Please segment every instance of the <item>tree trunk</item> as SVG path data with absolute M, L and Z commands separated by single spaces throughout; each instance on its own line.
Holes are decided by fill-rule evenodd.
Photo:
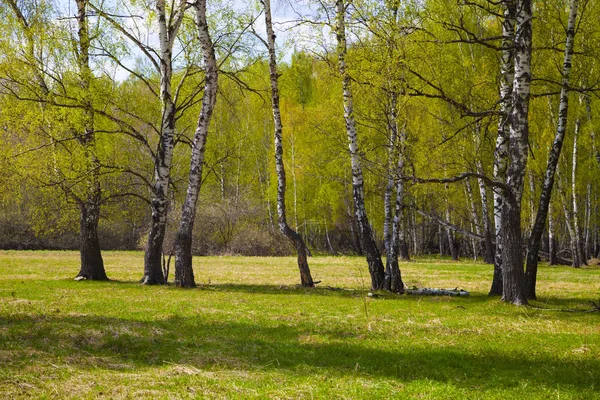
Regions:
M 98 234 L 99 210 L 97 205 L 81 203 L 80 208 L 80 248 L 81 268 L 75 279 L 80 280 L 84 279 L 91 280 L 108 280 L 104 267 L 103 261 L 100 248 Z
M 357 221 L 362 248 L 366 256 L 371 278 L 371 286 L 373 290 L 383 289 L 385 272 L 379 251 L 372 234 L 364 202 L 364 186 L 362 168 L 360 161 L 357 132 L 353 111 L 353 104 L 350 78 L 347 71 L 345 58 L 347 49 L 345 30 L 345 1 L 337 0 L 336 5 L 337 17 L 336 32 L 339 68 L 342 81 L 344 112 L 351 160 L 353 184 L 353 197 Z
M 198 197 L 201 185 L 206 144 L 210 122 L 217 98 L 218 78 L 218 71 L 216 58 L 206 19 L 206 0 L 197 0 L 195 4 L 196 12 L 196 22 L 199 38 L 202 46 L 205 69 L 205 84 L 201 109 L 192 145 L 192 149 L 188 187 L 182 213 L 179 230 L 175 242 L 175 285 L 182 287 L 195 287 L 195 283 L 192 262 L 192 237 Z
M 269 55 L 269 63 L 272 107 L 274 123 L 275 160 L 277 177 L 278 178 L 277 197 L 278 223 L 281 233 L 287 237 L 294 246 L 297 252 L 297 259 L 302 286 L 309 287 L 314 287 L 314 283 L 312 278 L 307 260 L 308 250 L 302 236 L 290 228 L 286 219 L 286 204 L 285 200 L 286 184 L 286 180 L 284 164 L 283 160 L 282 125 L 279 103 L 278 77 L 275 50 L 275 35 L 272 26 L 271 5 L 269 0 L 264 0 L 266 29 L 267 33 L 267 44 Z
M 557 265 L 557 245 L 555 235 L 554 217 L 551 208 L 550 208 L 548 216 L 549 223 L 548 224 L 549 246 L 549 251 L 548 249 L 549 257 L 549 265 L 554 266 L 552 265 Z
M 519 305 L 527 304 L 527 298 L 525 294 L 525 277 L 523 265 L 521 222 L 521 210 L 524 176 L 526 169 L 529 146 L 528 142 L 529 132 L 528 118 L 529 112 L 531 69 L 532 23 L 531 0 L 519 0 L 517 4 L 515 39 L 515 71 L 512 96 L 512 108 L 509 119 L 510 125 L 509 147 L 508 151 L 509 165 L 507 172 L 506 188 L 503 194 L 502 217 L 502 239 L 503 301 Z
M 536 284 L 539 250 L 544 227 L 550 204 L 552 191 L 554 184 L 556 171 L 566 132 L 568 114 L 569 86 L 569 81 L 571 69 L 573 52 L 576 19 L 579 0 L 571 0 L 571 5 L 568 23 L 566 47 L 565 45 L 562 79 L 557 130 L 549 156 L 537 214 L 529 240 L 527 252 L 527 287 L 526 292 L 528 298 L 532 299 L 536 299 Z
M 575 124 L 572 157 L 571 182 L 571 202 L 572 206 L 571 210 L 572 226 L 572 243 L 573 251 L 577 253 L 578 265 L 573 266 L 579 267 L 587 263 L 582 254 L 582 246 L 581 233 L 579 225 L 579 211 L 578 207 L 576 181 L 578 158 L 578 135 L 580 127 L 580 119 L 577 119 Z
M 580 264 L 587 265 L 587 261 L 585 258 L 585 253 L 583 249 L 583 243 L 579 221 L 579 210 L 577 196 L 577 190 L 576 186 L 577 180 L 578 150 L 578 139 L 581 122 L 578 117 L 575 124 L 572 159 L 572 176 L 571 183 L 572 189 L 571 193 L 572 197 L 572 207 L 573 227 L 575 235 L 575 244 Z
M 446 234 L 449 248 L 452 259 L 452 260 L 457 261 L 459 257 L 458 256 L 458 251 L 455 241 L 452 229 L 448 227 L 446 227 Z M 446 209 L 446 219 L 450 224 L 451 222 L 451 218 L 449 206 Z
M 501 115 L 499 119 L 498 132 L 494 156 L 494 166 L 493 174 L 496 181 L 505 182 L 508 163 L 508 148 L 510 133 L 509 113 L 512 108 L 512 98 L 514 74 L 514 48 L 516 7 L 515 0 L 505 0 L 504 5 L 504 17 L 502 21 L 502 46 L 500 82 L 500 107 Z M 503 193 L 498 189 L 494 189 L 494 215 L 496 244 L 495 249 L 493 278 L 489 296 L 501 296 L 503 287 L 502 276 L 502 221 Z
M 386 254 L 389 258 L 390 251 L 392 244 L 392 229 L 394 214 L 392 208 L 392 195 L 395 185 L 395 158 L 397 157 L 396 146 L 398 132 L 397 117 L 396 113 L 397 93 L 393 92 L 391 94 L 391 99 L 389 121 L 388 159 L 387 178 L 386 188 L 384 194 L 384 216 L 383 235 Z
M 488 207 L 488 194 L 486 185 L 483 179 L 477 178 L 480 194 L 482 210 L 482 217 L 484 234 L 485 238 L 484 242 L 484 262 L 488 264 L 494 264 L 494 246 L 492 236 L 493 236 Z M 477 170 L 479 174 L 484 174 L 483 167 L 479 159 L 477 162 Z
M 399 255 L 403 252 L 408 256 L 403 233 L 403 217 L 404 185 L 403 174 L 405 159 L 404 155 L 405 149 L 405 139 L 406 135 L 404 127 L 400 136 L 400 151 L 398 157 L 397 169 L 395 174 L 398 178 L 396 184 L 396 196 L 394 217 L 392 225 L 392 236 L 386 261 L 385 278 L 385 289 L 395 293 L 404 293 L 404 287 L 398 262 Z M 397 121 L 395 109 L 395 100 L 393 103 L 393 123 L 397 126 Z
M 172 71 L 172 54 L 174 41 L 181 24 L 186 4 L 186 0 L 180 0 L 167 19 L 165 0 L 157 0 L 156 5 L 157 18 L 159 30 L 160 54 L 160 99 L 162 107 L 161 132 L 158 146 L 155 154 L 154 167 L 154 181 L 152 189 L 152 197 L 151 206 L 152 214 L 151 225 L 144 260 L 144 275 L 141 281 L 144 284 L 165 284 L 165 278 L 163 274 L 162 265 L 163 244 L 166 231 L 166 227 L 168 207 L 168 193 L 171 167 L 175 142 L 175 120 L 176 106 L 173 101 L 171 87 Z
M 83 132 L 76 138 L 83 148 L 86 160 L 85 195 L 77 200 L 80 207 L 80 249 L 81 267 L 76 279 L 82 278 L 94 280 L 107 280 L 100 248 L 97 228 L 100 216 L 100 206 L 102 198 L 102 191 L 100 181 L 100 164 L 96 152 L 96 144 L 94 116 L 90 88 L 93 75 L 90 65 L 89 53 L 91 45 L 90 41 L 86 0 L 77 0 L 78 43 L 77 58 L 80 85 L 83 92 Z
M 565 217 L 565 222 L 567 229 L 569 233 L 571 249 L 572 253 L 572 266 L 575 268 L 579 268 L 581 264 L 580 256 L 577 243 L 577 235 L 572 223 L 573 219 L 572 211 L 569 207 L 569 203 L 562 179 L 561 180 L 559 176 L 558 186 L 559 194 L 560 192 L 561 203 Z
M 465 179 L 465 191 L 467 196 L 469 209 L 471 214 L 472 225 L 475 229 L 476 234 L 480 236 L 482 235 L 481 229 L 481 225 L 479 223 L 479 217 L 476 209 L 472 191 L 471 183 L 469 179 Z M 478 251 L 478 245 L 482 245 L 483 250 L 485 245 L 482 241 L 476 241 L 472 236 L 471 240 L 473 248 L 473 259 L 477 261 Z

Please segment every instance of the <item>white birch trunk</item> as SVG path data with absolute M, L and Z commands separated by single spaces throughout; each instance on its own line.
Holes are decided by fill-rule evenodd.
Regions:
M 502 201 L 502 245 L 503 301 L 519 305 L 527 304 L 527 298 L 524 291 L 525 287 L 525 278 L 522 254 L 521 209 L 524 175 L 527 167 L 529 127 L 528 121 L 530 93 L 531 71 L 532 21 L 531 0 L 518 0 L 517 5 L 515 39 L 515 71 L 512 96 L 512 108 L 510 114 L 510 130 L 508 156 L 510 161 L 507 171 L 506 188 Z
M 496 181 L 505 182 L 508 163 L 508 147 L 510 132 L 509 114 L 512 107 L 512 97 L 514 74 L 514 46 L 515 30 L 516 0 L 504 0 L 504 17 L 502 21 L 502 46 L 500 80 L 500 106 L 501 116 L 499 120 L 498 131 L 494 156 L 493 174 Z M 503 193 L 497 189 L 494 192 L 494 214 L 496 246 L 495 250 L 493 279 L 489 295 L 500 296 L 503 290 L 502 275 L 502 215 Z
M 152 199 L 151 203 L 152 215 L 151 227 L 144 259 L 144 275 L 142 279 L 142 284 L 165 284 L 165 279 L 162 269 L 162 249 L 166 228 L 168 205 L 168 190 L 175 140 L 175 120 L 176 106 L 173 101 L 171 86 L 172 74 L 173 45 L 181 24 L 187 4 L 186 0 L 179 0 L 171 11 L 171 15 L 167 16 L 167 7 L 164 0 L 157 0 L 155 6 L 159 31 L 160 55 L 160 99 L 162 108 L 161 133 L 156 152 L 154 167 L 154 181 L 152 191 Z
M 276 171 L 278 180 L 277 197 L 278 224 L 281 232 L 294 246 L 297 252 L 297 259 L 302 286 L 309 287 L 315 287 L 307 260 L 308 250 L 304 241 L 301 235 L 289 227 L 286 218 L 286 202 L 285 198 L 286 186 L 286 180 L 284 163 L 283 159 L 282 124 L 279 102 L 279 95 L 277 65 L 275 49 L 275 36 L 272 25 L 271 5 L 269 0 L 264 0 L 266 30 L 267 36 L 267 44 L 269 55 L 269 64 L 272 106 L 274 126 L 275 159 Z M 296 202 L 295 183 L 294 178 L 294 198 Z
M 180 224 L 175 243 L 175 285 L 182 287 L 195 287 L 195 283 L 192 265 L 192 247 L 193 229 L 197 205 L 202 179 L 203 167 L 206 144 L 211 119 L 216 102 L 218 85 L 218 70 L 213 43 L 210 35 L 206 17 L 206 0 L 196 0 L 195 6 L 198 35 L 202 47 L 205 70 L 205 83 L 200 114 L 198 120 L 192 144 L 190 167 L 188 186 L 182 212 Z
M 480 236 L 482 235 L 481 229 L 481 225 L 479 223 L 479 217 L 475 206 L 475 202 L 473 196 L 471 184 L 469 179 L 465 179 L 465 192 L 468 200 L 468 204 L 471 215 L 471 225 L 475 228 L 475 232 Z M 473 238 L 471 238 L 472 245 L 473 249 L 473 259 L 476 260 L 478 259 L 478 242 Z
M 583 242 L 581 236 L 581 232 L 579 220 L 579 210 L 577 198 L 577 179 L 578 157 L 578 141 L 581 122 L 578 117 L 575 124 L 572 159 L 571 193 L 572 197 L 572 209 L 573 227 L 575 234 L 575 241 L 577 254 L 580 264 L 587 265 L 583 249 Z
M 398 131 L 397 118 L 397 95 L 394 91 L 391 95 L 389 122 L 388 158 L 387 177 L 387 182 L 384 194 L 384 218 L 383 235 L 386 254 L 389 258 L 390 248 L 392 245 L 392 235 L 393 215 L 392 196 L 395 185 L 395 172 L 396 144 Z
M 571 5 L 567 29 L 567 35 L 564 56 L 562 75 L 562 81 L 557 129 L 549 156 L 537 213 L 535 222 L 529 240 L 527 252 L 527 271 L 526 294 L 528 298 L 535 299 L 536 295 L 535 291 L 537 276 L 538 255 L 545 223 L 550 204 L 552 191 L 554 184 L 557 167 L 565 136 L 567 125 L 569 93 L 569 84 L 572 62 L 576 19 L 578 10 L 579 0 L 571 0 Z
M 552 212 L 552 204 L 550 204 L 549 212 L 548 217 L 548 224 L 549 246 L 549 265 L 556 265 L 557 261 L 556 259 L 557 255 L 557 246 L 555 235 L 555 229 L 554 216 Z
M 380 254 L 373 237 L 365 208 L 364 195 L 364 186 L 362 168 L 360 158 L 356 125 L 353 112 L 353 102 L 350 78 L 345 59 L 347 51 L 345 28 L 345 18 L 346 8 L 344 0 L 336 0 L 336 30 L 338 63 L 342 84 L 343 93 L 344 115 L 348 139 L 352 170 L 353 196 L 356 216 L 362 248 L 366 256 L 370 272 L 372 289 L 376 290 L 384 288 L 384 269 Z
M 479 178 L 477 179 L 480 195 L 482 212 L 481 217 L 483 223 L 484 237 L 485 237 L 484 244 L 484 262 L 490 264 L 494 264 L 494 247 L 492 237 L 493 236 L 488 206 L 488 194 L 487 187 L 483 179 Z M 477 160 L 477 172 L 483 176 L 484 172 L 481 160 Z
M 573 220 L 573 214 L 570 208 L 570 200 L 567 195 L 566 190 L 563 183 L 559 172 L 556 173 L 559 174 L 558 184 L 558 188 L 560 195 L 561 203 L 565 218 L 565 222 L 569 235 L 572 254 L 572 266 L 576 268 L 580 268 L 581 264 L 579 257 L 579 252 L 577 248 L 577 236 L 572 222 Z

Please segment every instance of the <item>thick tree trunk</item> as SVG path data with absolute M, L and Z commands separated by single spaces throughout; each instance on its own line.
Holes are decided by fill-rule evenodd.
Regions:
M 529 110 L 531 71 L 532 21 L 531 0 L 518 0 L 517 5 L 515 39 L 515 71 L 512 96 L 512 109 L 510 115 L 510 132 L 508 153 L 510 162 L 507 171 L 506 188 L 503 194 L 502 217 L 502 241 L 503 301 L 519 305 L 527 304 L 527 298 L 525 294 L 525 275 L 523 266 L 521 222 L 521 210 L 524 176 L 526 169 L 529 146 L 528 142 L 529 132 L 528 118 Z
M 218 69 L 213 44 L 210 35 L 206 18 L 206 0 L 197 0 L 195 4 L 196 14 L 196 24 L 200 41 L 202 46 L 205 69 L 205 85 L 201 109 L 193 139 L 188 187 L 182 213 L 179 230 L 175 242 L 175 285 L 182 287 L 195 287 L 195 283 L 192 262 L 192 239 L 197 203 L 201 186 L 205 151 L 211 117 L 216 103 L 218 83 Z
M 372 234 L 364 202 L 364 186 L 362 169 L 360 158 L 356 125 L 353 112 L 353 104 L 350 78 L 347 71 L 345 58 L 347 50 L 345 27 L 345 1 L 337 0 L 336 5 L 337 16 L 336 31 L 339 68 L 342 81 L 344 112 L 351 160 L 353 184 L 353 197 L 357 221 L 362 248 L 366 256 L 371 278 L 371 285 L 373 290 L 384 289 L 384 268 L 379 251 Z
M 556 171 L 562 148 L 567 127 L 569 92 L 569 83 L 572 61 L 576 20 L 579 0 L 571 0 L 571 5 L 567 30 L 567 36 L 565 48 L 562 75 L 562 79 L 557 130 L 549 156 L 537 213 L 536 217 L 529 240 L 527 252 L 527 269 L 526 273 L 527 279 L 527 297 L 531 299 L 536 299 L 536 284 L 539 250 L 546 219 L 550 205 L 552 191 L 554 184 Z
M 83 204 L 83 202 L 80 206 L 80 248 L 81 268 L 75 279 L 78 280 L 86 279 L 91 280 L 108 280 L 105 270 L 101 253 L 98 235 L 98 227 L 99 207 L 95 205 Z
M 76 139 L 83 148 L 86 160 L 87 174 L 85 184 L 85 194 L 77 199 L 80 207 L 80 249 L 81 267 L 76 279 L 107 280 L 100 248 L 98 233 L 98 224 L 100 216 L 100 205 L 102 197 L 102 191 L 100 181 L 100 165 L 96 152 L 96 144 L 94 114 L 90 89 L 93 74 L 90 65 L 90 41 L 86 0 L 77 0 L 78 43 L 77 54 L 77 61 L 79 72 L 79 80 L 82 91 L 83 113 L 83 131 Z
M 315 287 L 311 274 L 307 259 L 308 250 L 302 236 L 289 227 L 286 218 L 286 202 L 285 198 L 286 186 L 286 180 L 285 169 L 283 160 L 282 125 L 279 101 L 278 77 L 275 48 L 275 36 L 272 25 L 271 7 L 270 0 L 264 0 L 266 29 L 267 33 L 267 44 L 269 55 L 269 63 L 272 107 L 274 123 L 275 163 L 278 181 L 277 194 L 278 223 L 281 233 L 287 237 L 294 246 L 297 252 L 297 259 L 302 286 L 309 287 Z
M 152 214 L 151 225 L 144 260 L 144 275 L 141 281 L 144 284 L 165 284 L 165 279 L 162 268 L 163 243 L 165 238 L 168 206 L 168 193 L 171 167 L 175 142 L 175 120 L 176 106 L 173 101 L 171 88 L 173 47 L 175 38 L 181 24 L 186 5 L 186 0 L 180 0 L 167 19 L 165 0 L 157 0 L 156 5 L 157 19 L 159 30 L 160 54 L 160 99 L 162 107 L 161 134 L 155 155 L 154 168 L 154 181 L 152 189 L 152 199 L 151 204 Z
M 500 82 L 500 110 L 502 114 L 499 120 L 498 130 L 494 158 L 494 180 L 505 183 L 508 164 L 508 148 L 510 133 L 510 126 L 509 115 L 512 108 L 512 98 L 514 74 L 514 46 L 515 30 L 516 0 L 504 0 L 504 17 L 502 21 L 502 48 Z M 489 296 L 501 296 L 503 284 L 502 279 L 502 221 L 503 193 L 498 189 L 494 189 L 494 215 L 496 244 L 495 249 L 493 278 Z

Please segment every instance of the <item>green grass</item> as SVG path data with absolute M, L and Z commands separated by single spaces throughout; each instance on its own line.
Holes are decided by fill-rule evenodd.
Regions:
M 79 254 L 72 252 L 0 252 L 0 398 L 354 398 L 504 399 L 511 398 L 566 399 L 600 399 L 600 313 L 566 312 L 551 309 L 590 309 L 590 302 L 600 299 L 600 268 L 540 267 L 537 308 L 509 306 L 487 296 L 492 267 L 477 263 L 427 259 L 401 264 L 405 284 L 428 287 L 460 287 L 472 292 L 469 298 L 394 296 L 386 293 L 377 298 L 366 298 L 369 277 L 361 257 L 316 257 L 310 259 L 314 279 L 323 281 L 315 291 L 295 287 L 298 279 L 294 258 L 204 257 L 194 259 L 198 289 L 184 290 L 169 287 L 145 287 L 136 283 L 141 277 L 143 254 L 134 252 L 106 252 L 104 258 L 111 282 L 75 282 Z M 348 289 L 327 291 L 326 286 Z

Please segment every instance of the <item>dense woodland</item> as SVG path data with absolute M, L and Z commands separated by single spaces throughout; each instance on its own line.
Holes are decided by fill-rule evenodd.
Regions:
M 599 151 L 595 132 L 599 129 L 600 3 L 588 0 L 406 1 L 395 0 L 239 2 L 214 1 L 92 1 L 0 0 L 0 248 L 80 248 L 82 255 L 81 279 L 106 279 L 100 249 L 144 249 L 143 283 L 165 283 L 165 265 L 172 265 L 178 286 L 194 286 L 191 254 L 297 255 L 303 286 L 313 286 L 307 254 L 365 254 L 373 288 L 403 292 L 399 261 L 416 255 L 435 254 L 481 259 L 490 264 L 491 293 L 518 305 L 534 297 L 538 260 L 580 266 L 600 253 Z

